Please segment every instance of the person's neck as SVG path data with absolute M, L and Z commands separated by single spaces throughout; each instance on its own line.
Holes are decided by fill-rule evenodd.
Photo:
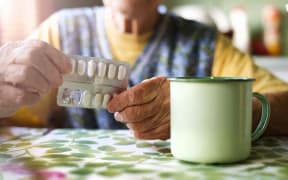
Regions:
M 122 33 L 126 33 L 130 34 L 139 35 L 149 32 L 153 31 L 154 28 L 158 22 L 160 18 L 160 15 L 156 9 L 154 12 L 147 13 L 148 15 L 136 18 L 130 18 L 121 13 L 116 12 L 112 12 L 109 8 L 106 14 L 106 18 L 110 21 L 112 26 L 118 31 Z

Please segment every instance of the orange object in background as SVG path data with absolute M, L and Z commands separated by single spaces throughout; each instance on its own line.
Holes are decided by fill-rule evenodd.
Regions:
M 281 51 L 281 45 L 280 38 L 281 34 L 280 33 L 281 13 L 280 9 L 276 6 L 271 4 L 267 5 L 266 5 L 263 10 L 263 16 L 264 38 L 264 44 L 268 53 L 268 55 L 276 56 L 280 55 Z

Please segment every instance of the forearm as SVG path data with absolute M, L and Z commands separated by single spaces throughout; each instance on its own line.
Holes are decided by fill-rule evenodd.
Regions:
M 19 108 L 15 108 L 14 111 L 9 114 L 8 115 L 8 110 L 6 114 L 6 115 L 2 117 L 0 125 L 17 126 L 39 127 L 47 127 L 50 125 L 49 120 L 51 116 L 54 112 L 56 109 L 56 93 L 57 93 L 56 89 L 54 89 L 47 94 L 41 96 L 41 100 L 39 102 L 32 106 L 22 106 Z M 1 107 L 0 109 L 0 114 L 1 112 Z
M 281 91 L 283 92 L 272 93 L 268 93 L 264 94 L 267 98 L 270 104 L 271 113 L 270 114 L 270 121 L 265 133 L 265 135 L 286 136 L 288 136 L 288 91 Z M 261 116 L 261 107 L 259 102 L 255 99 L 253 101 L 253 127 L 255 128 L 259 121 Z
M 2 120 L 13 115 L 15 112 L 15 108 L 10 108 L 0 107 L 0 120 Z

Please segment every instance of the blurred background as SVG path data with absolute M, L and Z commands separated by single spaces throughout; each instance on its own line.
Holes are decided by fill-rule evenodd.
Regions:
M 63 8 L 67 8 L 85 6 L 90 6 L 97 5 L 101 4 L 102 0 L 0 0 L 0 45 L 8 41 L 20 40 L 26 37 L 44 20 L 50 15 L 54 12 L 58 10 Z
M 202 12 L 204 11 L 206 15 L 210 16 L 216 22 L 220 25 L 219 30 L 224 31 L 232 31 L 236 37 L 238 41 L 244 41 L 237 44 L 240 46 L 245 46 L 244 38 L 246 42 L 249 47 L 249 51 L 254 54 L 263 55 L 270 55 L 275 56 L 288 55 L 288 14 L 285 8 L 285 6 L 288 2 L 284 0 L 258 0 L 254 1 L 248 0 L 219 0 L 215 1 L 205 0 L 179 0 L 175 1 L 171 0 L 166 2 L 169 9 L 181 8 L 185 15 L 189 14 L 193 17 L 194 16 L 192 12 L 184 12 L 186 7 L 202 7 Z M 246 35 L 247 31 L 249 35 Z M 243 38 L 238 38 L 238 36 Z
M 215 1 L 205 0 L 163 0 L 165 6 L 169 10 L 188 19 L 192 19 L 217 27 L 219 31 L 231 38 L 233 42 L 240 50 L 253 54 L 255 58 L 260 64 L 272 69 L 281 76 L 288 79 L 288 67 L 287 63 L 288 51 L 288 13 L 285 8 L 286 0 L 261 0 L 256 1 L 248 0 L 219 0 Z M 0 45 L 8 41 L 22 40 L 26 37 L 44 20 L 55 11 L 64 8 L 101 5 L 103 0 L 47 0 L 43 1 L 37 0 L 0 0 Z

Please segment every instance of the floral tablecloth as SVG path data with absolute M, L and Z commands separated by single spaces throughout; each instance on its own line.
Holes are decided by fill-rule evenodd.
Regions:
M 54 130 L 49 132 L 45 129 L 33 129 L 11 128 L 9 129 L 0 129 L 1 134 L 0 139 L 0 180 L 5 179 L 94 179 L 122 179 L 127 180 L 174 179 L 178 180 L 187 179 L 259 179 L 288 179 L 288 138 L 282 137 L 266 137 L 253 144 L 251 155 L 248 160 L 234 164 L 216 164 L 210 165 L 189 163 L 176 160 L 171 154 L 169 141 L 163 141 L 159 140 L 147 141 L 134 139 L 128 130 L 119 130 L 115 131 L 107 130 Z

